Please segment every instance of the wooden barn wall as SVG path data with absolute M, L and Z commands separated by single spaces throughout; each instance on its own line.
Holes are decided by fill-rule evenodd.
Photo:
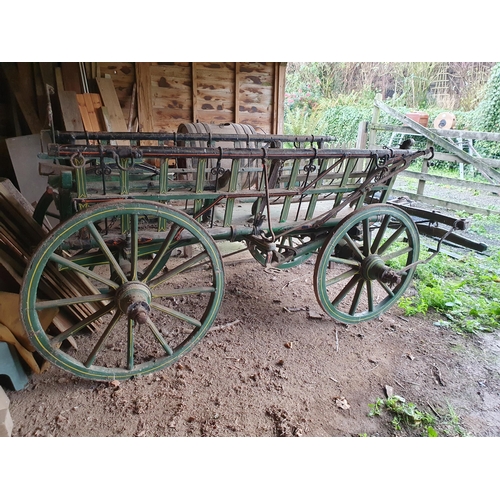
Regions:
M 160 131 L 169 132 L 176 131 L 180 124 L 190 122 L 223 123 L 233 122 L 251 125 L 258 130 L 268 133 L 282 133 L 284 79 L 285 65 L 281 63 L 267 62 L 215 62 L 189 62 L 161 63 L 99 63 L 98 76 L 112 78 L 126 120 L 128 121 L 134 88 L 136 82 L 139 113 L 138 122 L 141 131 Z M 153 118 L 141 117 L 141 101 L 144 110 L 151 109 Z

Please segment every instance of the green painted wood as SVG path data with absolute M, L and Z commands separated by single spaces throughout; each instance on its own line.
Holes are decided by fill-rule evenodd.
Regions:
M 301 161 L 300 159 L 294 159 L 293 164 L 289 179 L 286 188 L 289 190 L 296 188 L 297 178 L 299 173 Z M 289 213 L 293 197 L 293 194 L 285 197 L 282 210 L 280 217 L 280 222 L 285 222 L 288 218 Z
M 311 195 L 306 214 L 305 219 L 309 220 L 313 218 L 318 198 L 319 194 L 315 193 Z M 320 160 L 320 164 L 318 174 L 323 173 L 328 167 L 331 162 L 326 159 Z M 319 184 L 314 184 L 316 189 L 318 185 L 321 187 L 324 181 L 320 179 Z
M 231 168 L 231 175 L 229 183 L 228 192 L 232 193 L 236 192 L 238 185 L 238 180 L 240 164 L 240 160 L 236 159 L 232 161 Z M 234 198 L 226 200 L 226 207 L 224 212 L 224 216 L 223 225 L 226 227 L 230 226 L 232 222 L 235 200 Z

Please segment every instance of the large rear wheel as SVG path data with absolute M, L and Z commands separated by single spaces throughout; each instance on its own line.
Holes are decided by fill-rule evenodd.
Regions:
M 222 260 L 216 244 L 201 225 L 184 213 L 155 202 L 127 201 L 101 203 L 78 213 L 54 229 L 35 251 L 25 273 L 21 296 L 22 321 L 33 345 L 42 356 L 60 368 L 83 378 L 101 380 L 124 379 L 153 372 L 173 364 L 203 338 L 214 321 L 222 301 L 224 290 L 224 276 Z M 54 307 L 59 308 L 59 327 L 57 332 L 44 330 L 38 318 L 38 311 Z M 75 283 L 89 291 L 84 295 L 75 292 Z M 55 293 L 51 284 L 57 283 L 62 293 Z M 183 252 L 182 248 L 189 245 L 190 252 Z

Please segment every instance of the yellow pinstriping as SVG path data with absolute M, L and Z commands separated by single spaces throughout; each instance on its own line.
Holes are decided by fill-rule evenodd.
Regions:
M 198 229 L 189 218 L 186 220 L 174 213 L 171 213 L 169 208 L 168 212 L 160 207 L 151 208 L 146 206 L 140 209 L 146 213 L 160 215 L 170 215 L 175 222 L 185 222 L 187 229 Z M 73 365 L 69 365 L 52 354 L 39 340 L 39 336 L 36 332 L 33 336 L 39 346 L 50 358 L 54 360 L 56 365 L 64 366 L 72 370 L 87 375 L 89 373 L 79 369 Z M 29 306 L 33 288 L 33 281 L 39 267 L 44 260 L 46 255 L 53 247 L 53 245 L 49 245 L 38 260 L 35 266 L 30 280 L 28 284 L 27 297 L 27 305 Z M 142 375 L 157 370 L 166 364 L 175 361 L 191 344 L 190 342 L 185 348 L 178 352 L 176 356 L 167 358 L 164 363 L 156 364 L 149 369 L 140 372 Z M 79 225 L 88 221 L 91 217 L 87 219 L 79 220 L 67 228 L 59 235 L 58 240 L 62 241 L 65 235 Z M 31 307 L 27 307 L 27 317 L 30 328 L 30 331 L 35 331 L 33 324 Z M 215 292 L 214 299 L 217 301 L 222 296 L 222 287 L 215 287 Z M 204 324 L 210 325 L 214 318 L 215 309 L 213 309 Z M 130 377 L 130 371 L 121 375 L 114 375 L 106 378 L 126 378 Z M 99 217 L 104 217 L 107 213 L 113 212 L 117 208 L 111 208 L 99 213 Z M 135 210 L 135 207 L 125 207 L 120 208 L 121 211 L 129 212 Z M 197 335 L 198 336 L 208 330 L 208 326 Z M 212 243 L 208 240 L 204 242 L 209 244 Z M 44 331 L 40 328 L 38 332 Z M 39 321 L 38 316 L 35 317 Z M 97 373 L 96 377 L 100 377 Z M 202 236 L 205 236 L 202 231 Z

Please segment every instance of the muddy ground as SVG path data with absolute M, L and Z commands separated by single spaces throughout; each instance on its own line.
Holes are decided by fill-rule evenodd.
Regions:
M 404 317 L 400 309 L 395 307 L 378 319 L 356 325 L 345 326 L 323 315 L 315 298 L 312 285 L 313 261 L 282 271 L 266 270 L 245 253 L 239 259 L 226 262 L 226 294 L 214 327 L 198 345 L 177 364 L 160 372 L 119 383 L 85 381 L 52 366 L 46 373 L 31 376 L 28 386 L 18 392 L 7 390 L 14 425 L 13 436 L 365 436 L 418 436 L 425 433 L 423 427 L 395 429 L 387 412 L 369 417 L 369 406 L 392 391 L 436 418 L 435 428 L 441 436 L 500 436 L 500 332 L 471 336 L 464 336 L 434 325 L 437 318 L 432 316 Z

